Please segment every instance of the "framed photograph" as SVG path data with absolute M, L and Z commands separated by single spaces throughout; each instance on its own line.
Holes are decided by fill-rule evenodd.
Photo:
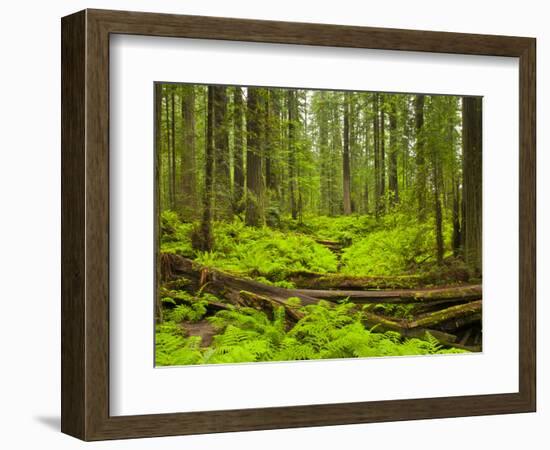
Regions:
M 526 412 L 536 409 L 535 106 L 535 38 L 481 35 L 99 10 L 87 10 L 62 18 L 62 431 L 85 440 L 114 439 Z

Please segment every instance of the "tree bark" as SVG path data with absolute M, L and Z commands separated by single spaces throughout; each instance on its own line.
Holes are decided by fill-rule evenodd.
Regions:
M 230 180 L 230 162 L 228 129 L 227 116 L 227 100 L 226 87 L 220 86 L 213 86 L 214 98 L 214 128 L 213 132 L 215 153 L 215 175 L 214 180 L 215 188 L 214 209 L 216 219 L 229 219 L 232 213 L 231 206 L 232 202 Z
M 203 207 L 202 218 L 199 231 L 193 240 L 193 248 L 203 251 L 212 251 L 213 246 L 212 223 L 211 225 L 212 217 L 213 183 L 214 161 L 214 144 L 213 140 L 214 106 L 214 87 L 208 85 L 207 92 L 207 117 L 206 132 L 205 155 L 205 173 L 204 178 Z
M 163 323 L 163 312 L 160 294 L 161 264 L 160 265 L 161 221 L 161 198 L 160 191 L 161 169 L 161 154 L 162 136 L 161 132 L 162 112 L 162 85 L 159 83 L 155 83 L 155 119 L 156 123 L 155 130 L 155 204 L 156 208 L 155 229 L 155 307 L 155 318 L 158 323 Z
M 379 146 L 380 168 L 380 213 L 384 212 L 386 207 L 386 162 L 385 135 L 385 104 L 386 98 L 384 94 L 380 94 L 381 101 L 380 112 L 380 142 Z
M 195 137 L 195 97 L 194 86 L 185 86 L 183 89 L 182 110 L 183 120 L 183 141 L 181 157 L 181 187 L 182 191 L 181 206 L 181 216 L 183 220 L 190 221 L 196 218 L 197 205 L 196 188 L 196 170 Z
M 398 152 L 397 145 L 397 112 L 396 99 L 391 99 L 391 107 L 389 119 L 390 133 L 389 165 L 389 181 L 390 201 L 392 205 L 396 204 L 399 200 L 398 181 L 398 177 L 397 156 Z
M 457 302 L 463 302 L 481 299 L 482 295 L 482 290 L 481 285 L 466 285 L 466 286 L 418 289 L 367 290 L 366 291 L 358 290 L 316 289 L 297 289 L 294 291 L 308 296 L 333 301 L 343 300 L 347 298 L 350 302 L 363 304 L 376 303 L 408 304 L 413 303 L 428 303 L 445 301 L 450 303 Z
M 329 165 L 328 130 L 328 117 L 327 113 L 328 103 L 325 91 L 321 91 L 319 95 L 319 147 L 320 169 L 320 195 L 319 208 L 321 214 L 329 214 L 329 194 L 330 190 L 329 185 Z
M 465 262 L 477 276 L 481 274 L 482 266 L 482 139 L 482 108 L 481 97 L 464 97 L 462 111 L 463 129 L 463 192 L 464 211 L 463 222 L 463 250 Z
M 246 208 L 245 221 L 248 226 L 262 226 L 264 221 L 263 212 L 263 190 L 262 169 L 260 125 L 260 97 L 261 93 L 259 88 L 248 88 L 247 111 L 247 147 L 246 156 L 247 160 L 246 165 Z
M 343 159 L 342 157 L 343 165 L 343 210 L 345 216 L 351 214 L 351 199 L 350 156 L 350 128 L 349 124 L 350 120 L 350 115 L 349 94 L 347 91 L 344 95 L 344 115 L 343 138 Z
M 233 133 L 234 165 L 233 206 L 233 211 L 238 212 L 236 213 L 242 212 L 242 205 L 244 193 L 244 187 L 245 180 L 243 151 L 244 147 L 243 142 L 243 119 L 244 115 L 243 94 L 241 87 L 234 87 L 234 109 L 233 113 L 234 127 Z
M 297 116 L 296 115 L 296 93 L 292 90 L 287 90 L 288 116 L 288 151 L 289 195 L 291 215 L 294 220 L 296 220 L 298 216 L 298 210 L 296 198 L 296 150 L 296 137 L 295 132 Z
M 415 98 L 415 118 L 416 140 L 416 155 L 417 177 L 416 183 L 418 207 L 418 216 L 420 221 L 425 221 L 426 217 L 426 176 L 424 143 L 425 139 L 423 131 L 424 125 L 424 107 L 425 99 L 424 95 L 417 95 Z
M 171 122 L 170 120 L 171 128 L 171 166 L 170 183 L 172 196 L 171 199 L 171 209 L 176 211 L 177 207 L 177 201 L 176 178 L 176 149 L 175 138 L 176 134 L 175 129 L 175 95 L 172 89 L 171 96 Z
M 377 218 L 381 210 L 381 197 L 380 182 L 381 178 L 380 171 L 380 151 L 379 108 L 379 94 L 375 93 L 373 99 L 373 108 L 374 112 L 373 119 L 373 131 L 374 153 L 374 180 L 375 210 L 375 214 Z

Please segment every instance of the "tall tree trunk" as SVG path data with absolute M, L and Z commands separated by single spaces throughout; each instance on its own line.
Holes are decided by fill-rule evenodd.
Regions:
M 369 115 L 370 113 L 368 97 L 365 97 L 364 106 L 363 122 L 364 134 L 364 167 L 365 175 L 363 183 L 364 183 L 364 202 L 363 209 L 364 213 L 369 214 L 370 210 L 370 191 L 369 184 L 371 180 L 370 160 L 372 156 L 371 153 L 372 147 L 369 142 L 370 142 L 370 135 L 369 130 L 370 124 Z
M 260 89 L 256 88 L 248 88 L 247 109 L 247 135 L 246 168 L 246 206 L 245 221 L 248 226 L 262 226 L 264 221 L 263 210 L 263 191 L 262 168 L 261 146 L 260 105 Z
M 181 188 L 182 192 L 181 205 L 181 215 L 183 220 L 193 220 L 196 216 L 197 205 L 196 188 L 197 184 L 196 175 L 195 134 L 195 95 L 194 86 L 185 86 L 184 88 L 182 103 L 183 127 L 183 141 L 181 159 Z
M 171 179 L 172 181 L 172 145 L 170 121 L 169 100 L 169 94 L 166 87 L 165 89 L 164 98 L 165 115 L 166 131 L 167 155 L 166 182 L 165 184 L 166 188 L 165 193 L 167 193 L 166 204 L 168 209 L 172 209 L 172 201 L 173 195 Z
M 344 116 L 343 139 L 343 159 L 342 157 L 343 165 L 343 207 L 344 215 L 348 215 L 351 214 L 351 191 L 350 164 L 350 145 L 349 140 L 350 136 L 350 128 L 349 124 L 350 120 L 350 115 L 349 94 L 347 91 L 344 95 Z
M 298 211 L 296 197 L 296 150 L 296 137 L 295 133 L 297 117 L 296 116 L 296 93 L 292 90 L 287 90 L 288 114 L 288 150 L 289 190 L 289 195 L 291 214 L 292 218 L 296 220 L 298 216 Z
M 477 274 L 481 274 L 482 266 L 482 150 L 482 103 L 480 97 L 464 97 L 462 106 L 463 134 L 463 199 L 464 205 L 463 228 L 463 251 L 466 264 Z
M 439 266 L 443 266 L 444 244 L 442 230 L 442 212 L 440 186 L 441 185 L 440 168 L 440 159 L 436 148 L 432 145 L 431 151 L 432 159 L 432 178 L 433 182 L 434 204 L 435 229 L 436 259 Z
M 244 157 L 243 152 L 244 148 L 243 141 L 243 119 L 244 115 L 243 94 L 241 87 L 235 87 L 233 105 L 234 105 L 233 118 L 234 122 L 233 139 L 234 167 L 234 174 L 233 207 L 234 212 L 242 212 L 243 208 L 245 175 L 244 170 Z
M 375 191 L 374 189 L 375 201 L 375 214 L 378 218 L 381 208 L 381 199 L 380 182 L 381 178 L 380 173 L 380 152 L 379 109 L 379 94 L 375 92 L 373 100 L 374 104 L 373 127 L 374 158 L 374 183 Z
M 162 323 L 163 319 L 163 313 L 160 292 L 161 267 L 160 260 L 161 226 L 161 188 L 160 184 L 161 178 L 161 154 L 162 136 L 161 132 L 162 118 L 162 85 L 156 82 L 155 87 L 155 176 L 155 205 L 156 209 L 155 232 L 155 284 L 155 318 L 158 323 Z
M 214 87 L 208 85 L 207 92 L 207 106 L 205 156 L 205 169 L 203 199 L 203 213 L 199 231 L 193 240 L 193 247 L 198 250 L 205 251 L 212 251 L 213 246 L 212 221 L 213 188 L 214 164 L 215 154 L 213 137 L 214 117 Z
M 453 173 L 452 188 L 452 217 L 453 229 L 452 242 L 453 256 L 458 257 L 461 252 L 461 235 L 460 212 L 460 197 L 459 199 L 460 192 L 459 183 L 454 174 Z
M 232 211 L 231 205 L 232 203 L 231 192 L 229 140 L 227 116 L 227 100 L 226 87 L 220 86 L 213 87 L 214 93 L 214 128 L 213 132 L 215 152 L 215 217 L 218 219 L 226 219 L 230 218 Z
M 379 146 L 380 166 L 380 196 L 381 202 L 380 204 L 381 212 L 384 212 L 386 205 L 386 200 L 385 193 L 386 183 L 385 140 L 385 104 L 386 98 L 384 94 L 380 94 L 380 97 L 382 100 L 380 108 L 380 142 Z
M 274 187 L 274 176 L 273 157 L 272 153 L 273 149 L 272 113 L 272 99 L 271 90 L 267 89 L 265 92 L 263 115 L 263 152 L 265 163 L 265 180 L 266 186 L 269 191 Z
M 320 100 L 319 117 L 319 148 L 320 170 L 320 214 L 329 214 L 329 172 L 328 166 L 329 162 L 328 135 L 328 118 L 327 111 L 328 105 L 325 91 L 321 91 L 319 95 Z
M 176 135 L 175 128 L 175 94 L 172 89 L 171 96 L 171 169 L 172 167 L 170 178 L 171 191 L 172 195 L 171 200 L 171 209 L 176 211 L 177 207 L 177 201 L 176 178 L 176 148 L 175 139 Z
M 397 111 L 396 98 L 391 98 L 391 107 L 389 120 L 390 132 L 389 166 L 389 182 L 390 200 L 392 204 L 396 204 L 399 200 L 398 181 L 398 177 L 397 156 L 398 152 L 397 143 L 398 142 L 397 135 Z
M 415 118 L 416 140 L 416 154 L 417 176 L 416 185 L 417 189 L 418 211 L 419 220 L 423 222 L 426 218 L 426 177 L 425 156 L 424 119 L 424 107 L 425 99 L 424 95 L 416 95 L 415 100 Z

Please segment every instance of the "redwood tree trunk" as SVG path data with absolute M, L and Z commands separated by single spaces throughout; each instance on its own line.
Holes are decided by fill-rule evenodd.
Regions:
M 237 212 L 241 212 L 244 193 L 244 185 L 245 179 L 243 153 L 243 118 L 244 114 L 243 99 L 243 93 L 241 87 L 235 87 L 234 94 L 234 109 L 233 113 L 234 127 L 233 137 L 234 169 L 233 211 Z
M 343 165 L 343 207 L 344 215 L 348 215 L 351 214 L 351 198 L 350 159 L 350 149 L 349 136 L 350 132 L 349 121 L 350 110 L 349 99 L 349 93 L 344 93 L 344 116 L 343 139 L 343 159 L 342 157 Z
M 392 99 L 390 114 L 389 118 L 390 134 L 389 164 L 389 190 L 391 195 L 390 200 L 392 204 L 398 203 L 399 199 L 398 185 L 397 156 L 398 152 L 397 145 L 397 107 L 394 99 Z
M 287 94 L 288 110 L 288 150 L 289 192 L 291 215 L 294 220 L 296 220 L 298 216 L 298 211 L 296 197 L 296 148 L 295 143 L 296 135 L 295 137 L 296 105 L 296 93 L 289 89 Z
M 423 131 L 424 125 L 424 107 L 425 99 L 424 95 L 417 95 L 415 98 L 415 118 L 416 140 L 416 154 L 417 176 L 417 189 L 418 211 L 419 220 L 424 221 L 426 217 L 426 175 L 424 141 Z
M 207 117 L 206 132 L 205 155 L 205 172 L 204 181 L 203 204 L 203 213 L 199 232 L 193 243 L 194 248 L 203 251 L 211 251 L 213 247 L 212 222 L 212 208 L 214 161 L 213 127 L 214 105 L 214 88 L 210 85 L 207 90 Z
M 464 206 L 463 227 L 463 251 L 466 264 L 477 274 L 481 274 L 482 264 L 482 241 L 481 237 L 482 231 L 482 103 L 480 97 L 464 97 L 462 110 L 463 128 L 463 197 Z
M 246 208 L 245 221 L 248 226 L 259 226 L 263 224 L 263 193 L 262 170 L 260 123 L 260 109 L 259 105 L 260 101 L 260 89 L 256 88 L 248 88 L 247 111 L 247 135 L 246 168 Z
M 220 86 L 213 87 L 214 93 L 214 128 L 213 132 L 215 153 L 215 217 L 219 219 L 228 219 L 232 213 L 231 206 L 232 200 L 231 196 L 230 175 L 230 160 L 228 134 L 227 111 L 227 102 L 226 87 Z
M 196 216 L 197 205 L 196 194 L 196 171 L 195 138 L 195 94 L 193 86 L 185 86 L 182 103 L 183 125 L 183 141 L 181 157 L 181 187 L 182 193 L 181 204 L 181 215 L 183 220 L 193 220 Z

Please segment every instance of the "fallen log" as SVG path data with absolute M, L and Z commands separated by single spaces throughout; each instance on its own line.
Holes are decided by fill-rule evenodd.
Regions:
M 421 317 L 419 317 L 407 323 L 407 328 L 427 327 L 431 327 L 442 323 L 460 319 L 481 313 L 482 307 L 482 300 L 478 300 L 461 305 L 452 306 L 448 308 L 431 313 Z
M 194 299 L 186 299 L 177 297 L 178 292 L 167 289 L 161 288 L 161 295 L 158 297 L 169 297 L 173 300 L 175 305 L 179 305 L 184 304 L 189 305 L 193 303 Z M 224 303 L 211 300 L 207 300 L 206 309 L 214 312 L 222 310 L 229 310 L 233 307 Z
M 378 277 L 371 276 L 365 277 L 340 274 L 322 274 L 304 272 L 291 274 L 289 281 L 293 282 L 299 289 L 343 289 L 356 290 L 379 289 L 407 289 L 429 284 L 420 275 L 407 275 L 391 277 L 386 277 L 382 276 Z
M 282 288 L 275 286 L 271 286 L 251 279 L 241 278 L 218 270 L 205 267 L 190 260 L 177 255 L 171 255 L 171 262 L 170 273 L 174 276 L 185 276 L 193 279 L 196 284 L 201 288 L 216 295 L 223 295 L 227 294 L 234 299 L 236 295 L 242 291 L 253 292 L 261 296 L 265 296 L 278 301 L 285 301 L 289 298 L 298 297 L 303 305 L 317 304 L 319 299 L 312 297 L 297 290 Z
M 329 290 L 307 289 L 298 289 L 294 291 L 308 296 L 333 301 L 341 300 L 347 298 L 351 302 L 359 304 L 380 303 L 419 303 L 438 302 L 442 301 L 449 302 L 461 302 L 480 299 L 482 294 L 481 285 L 468 285 L 464 286 L 456 286 L 436 288 L 414 289 L 384 290 L 356 291 L 358 290 Z
M 228 299 L 236 305 L 242 305 L 244 301 L 268 304 L 271 308 L 275 305 L 284 306 L 287 317 L 294 321 L 300 320 L 300 312 L 285 303 L 291 297 L 298 297 L 303 305 L 317 304 L 321 299 L 334 300 L 343 295 L 357 299 L 370 299 L 374 301 L 364 303 L 389 303 L 393 300 L 400 303 L 419 303 L 433 301 L 449 303 L 455 298 L 465 301 L 481 295 L 481 286 L 477 285 L 416 290 L 370 291 L 344 291 L 289 289 L 272 286 L 249 279 L 239 277 L 217 270 L 208 268 L 180 256 L 172 255 L 164 259 L 167 274 L 173 279 L 184 276 L 197 288 Z M 395 331 L 404 337 L 425 339 L 428 332 L 443 345 L 456 346 L 457 337 L 448 332 L 479 321 L 481 317 L 481 300 L 475 300 L 467 303 L 448 307 L 416 317 L 411 320 L 395 320 L 364 311 L 364 322 L 366 326 L 382 331 Z M 228 308 L 221 302 L 219 305 L 211 305 Z
M 343 274 L 321 274 L 308 272 L 294 273 L 289 278 L 298 288 L 305 289 L 343 289 L 358 290 L 381 289 L 412 289 L 430 285 L 443 285 L 458 280 L 462 283 L 468 282 L 469 276 L 467 272 L 461 273 L 451 270 L 434 273 L 411 274 L 394 276 L 359 276 Z
M 481 323 L 482 317 L 482 313 L 477 313 L 465 317 L 455 318 L 441 324 L 437 327 L 444 331 L 453 331 L 471 325 L 475 323 Z
M 280 307 L 284 307 L 286 318 L 293 322 L 297 322 L 304 317 L 303 313 L 294 308 L 290 305 L 282 301 L 263 296 L 247 291 L 240 291 L 240 297 L 242 298 L 245 305 L 251 307 L 256 307 L 263 310 L 267 307 L 272 314 L 275 308 Z
M 404 320 L 398 322 L 382 316 L 372 313 L 365 312 L 363 318 L 363 322 L 365 326 L 379 332 L 393 331 L 398 333 L 402 336 L 408 338 L 415 338 L 426 339 L 427 332 L 430 334 L 440 342 L 445 345 L 453 344 L 458 338 L 454 335 L 436 330 L 424 328 L 409 328 Z

